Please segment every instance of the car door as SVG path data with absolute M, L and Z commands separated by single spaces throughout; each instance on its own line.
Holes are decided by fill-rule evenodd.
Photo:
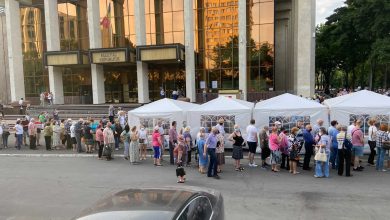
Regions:
M 177 218 L 177 220 L 207 220 L 211 219 L 213 215 L 213 211 L 211 203 L 209 199 L 205 196 L 198 196 L 190 201 L 181 212 L 180 214 Z

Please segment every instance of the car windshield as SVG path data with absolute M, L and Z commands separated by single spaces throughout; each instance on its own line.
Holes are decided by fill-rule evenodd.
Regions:
M 147 210 L 143 211 L 112 211 L 106 212 L 96 213 L 76 219 L 79 220 L 105 220 L 109 219 L 122 220 L 130 220 L 134 219 L 139 220 L 157 220 L 155 219 L 163 220 L 167 220 L 172 219 L 175 213 L 176 212 L 164 211 L 156 211 Z

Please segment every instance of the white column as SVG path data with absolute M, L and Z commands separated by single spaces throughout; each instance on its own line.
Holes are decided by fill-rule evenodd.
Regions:
M 300 1 L 295 1 L 296 19 L 297 23 L 295 32 L 296 34 L 296 50 L 295 57 L 296 55 L 297 85 L 297 95 L 302 95 L 305 97 L 310 97 L 314 95 L 315 77 L 315 34 L 315 9 L 316 9 L 314 0 L 304 0 Z
M 89 35 L 90 45 L 91 49 L 101 48 L 102 44 L 100 26 L 100 6 L 99 1 L 93 0 L 87 0 L 88 22 Z M 104 74 L 103 65 L 91 64 L 91 74 L 92 84 L 93 104 L 101 104 L 105 103 L 105 97 L 104 78 Z
M 145 6 L 144 1 L 140 0 L 135 0 L 134 3 L 135 26 L 136 34 L 136 44 L 137 46 L 146 44 L 146 35 L 145 28 L 146 30 L 145 21 Z M 150 102 L 149 97 L 148 73 L 148 67 L 147 63 L 142 63 L 144 62 L 137 61 L 137 74 L 138 96 L 138 102 L 141 103 L 146 103 Z
M 247 50 L 246 46 L 247 40 L 247 22 L 246 15 L 247 17 L 246 8 L 246 0 L 240 0 L 238 1 L 239 31 L 239 88 L 242 92 L 242 98 L 243 100 L 247 100 Z
M 8 49 L 9 70 L 10 80 L 10 85 L 11 101 L 17 101 L 21 98 L 25 98 L 24 73 L 23 66 L 22 43 L 21 32 L 20 13 L 19 2 L 15 0 L 5 0 L 6 26 Z
M 184 17 L 185 25 L 184 23 L 185 39 L 185 52 L 186 82 L 186 95 L 190 100 L 192 102 L 196 102 L 196 92 L 195 69 L 195 63 L 194 40 L 194 34 L 193 11 L 193 0 L 184 0 Z M 176 18 L 179 19 L 181 18 Z
M 44 0 L 45 16 L 46 39 L 47 45 L 47 51 L 60 51 L 60 45 L 58 15 L 57 0 Z M 50 90 L 53 94 L 54 100 L 54 104 L 64 104 L 63 82 L 62 73 L 62 68 L 58 67 L 48 66 L 49 76 L 49 86 Z

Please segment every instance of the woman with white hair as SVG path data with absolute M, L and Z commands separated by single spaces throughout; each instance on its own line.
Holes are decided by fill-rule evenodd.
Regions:
M 189 166 L 191 165 L 191 155 L 193 146 L 191 133 L 190 132 L 190 127 L 188 126 L 184 129 L 183 136 L 185 141 L 187 145 L 187 156 L 186 165 Z
M 161 158 L 160 150 L 163 145 L 160 133 L 159 132 L 159 127 L 157 126 L 155 126 L 154 129 L 152 136 L 152 143 L 154 151 L 154 165 L 157 166 L 162 166 L 160 162 L 160 156 Z
M 56 121 L 54 126 L 53 129 L 53 146 L 55 149 L 59 149 L 57 148 L 62 145 L 60 137 L 62 130 L 58 121 Z
M 243 171 L 244 169 L 240 164 L 240 160 L 243 159 L 243 152 L 242 147 L 245 146 L 245 142 L 243 138 L 240 130 L 239 125 L 236 124 L 234 127 L 234 132 L 229 136 L 229 140 L 233 143 L 233 152 L 232 157 L 235 161 L 235 170 L 238 171 Z
M 203 154 L 206 137 L 205 128 L 203 127 L 201 127 L 199 133 L 198 133 L 196 142 L 198 150 L 199 158 L 199 171 L 202 175 L 203 174 L 207 171 L 205 169 L 207 165 L 208 161 L 208 157 Z
M 73 151 L 76 151 L 76 147 L 77 143 L 75 132 L 75 127 L 77 122 L 75 121 L 73 121 L 71 126 L 70 127 L 70 135 L 73 148 Z

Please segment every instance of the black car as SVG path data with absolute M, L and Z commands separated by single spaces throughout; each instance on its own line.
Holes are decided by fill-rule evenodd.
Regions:
M 92 207 L 83 211 L 81 215 L 74 219 L 79 220 L 122 220 L 126 219 L 149 220 L 224 220 L 224 210 L 223 197 L 219 192 L 195 187 L 174 187 L 170 188 L 166 188 L 141 188 L 124 190 L 114 194 L 98 202 Z

